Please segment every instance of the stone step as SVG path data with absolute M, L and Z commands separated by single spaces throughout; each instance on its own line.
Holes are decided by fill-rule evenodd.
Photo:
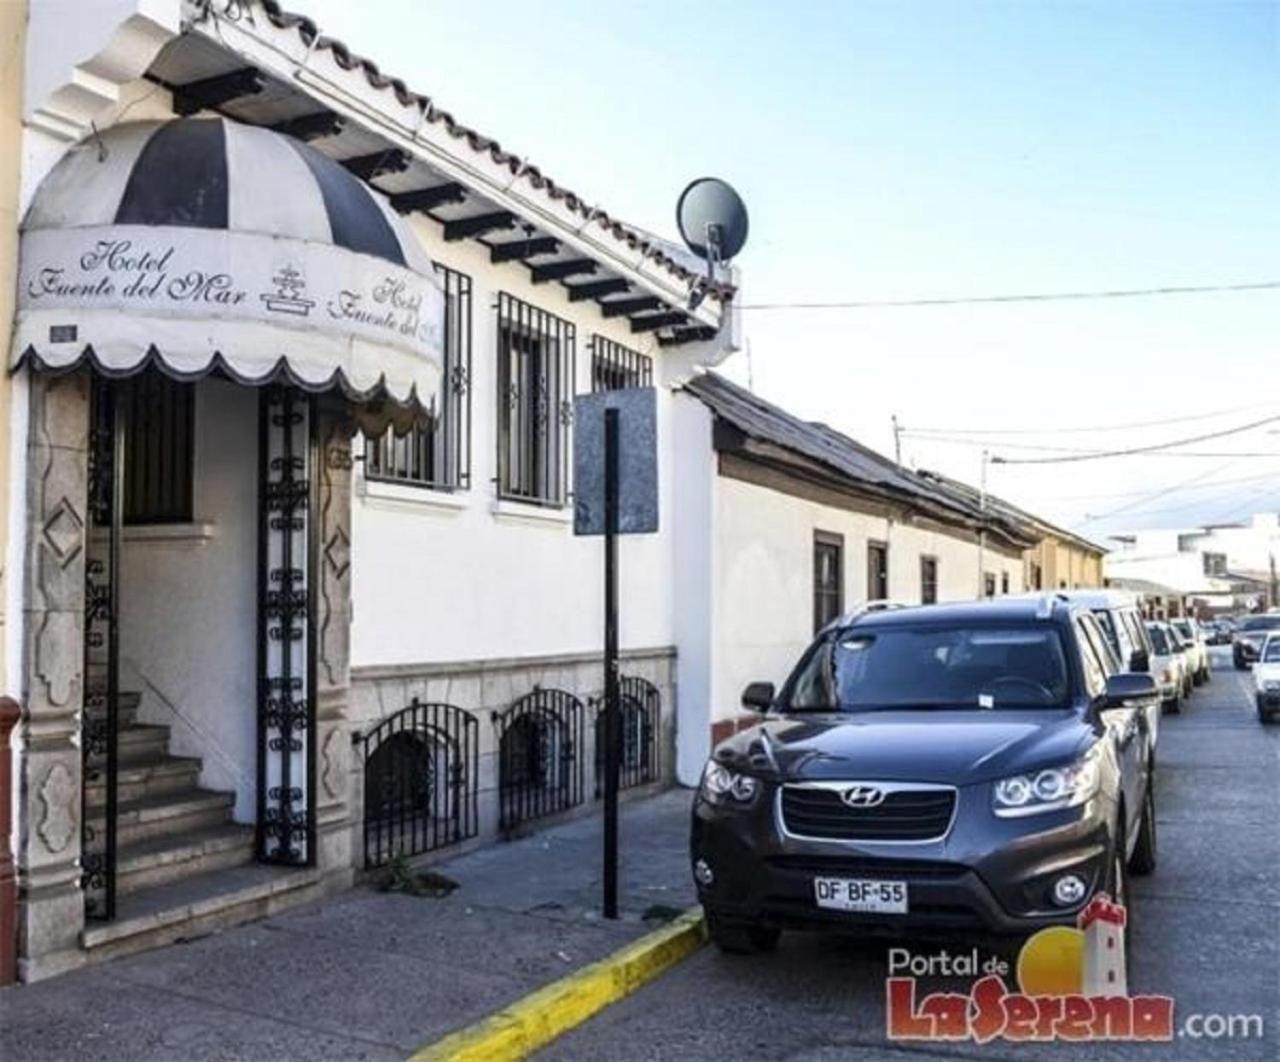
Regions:
M 137 720 L 137 714 L 141 698 L 140 692 L 121 690 L 118 695 L 117 706 L 118 724 L 121 729 L 134 725 Z M 89 693 L 93 693 L 100 688 L 93 679 L 91 670 Z
M 234 793 L 188 789 L 120 802 L 117 806 L 117 846 L 121 847 L 145 840 L 162 837 L 180 837 L 191 832 L 228 823 L 235 799 Z
M 202 763 L 198 758 L 152 755 L 139 759 L 122 759 L 117 766 L 117 801 L 123 802 L 196 788 Z M 98 771 L 85 785 L 86 804 L 90 809 L 105 806 L 105 771 Z
M 117 734 L 117 752 L 118 762 L 132 762 L 158 758 L 167 755 L 170 729 L 168 725 L 136 724 L 120 728 Z M 104 758 L 96 756 L 89 759 L 91 766 Z
M 108 922 L 88 922 L 81 936 L 90 961 L 99 961 L 205 935 L 219 929 L 265 917 L 321 895 L 321 873 L 315 868 L 291 869 L 250 864 L 146 888 L 119 898 L 115 920 Z
M 117 895 L 126 895 L 148 888 L 249 863 L 253 857 L 254 828 L 230 822 L 213 827 L 186 832 L 179 835 L 165 835 L 123 846 L 117 852 Z

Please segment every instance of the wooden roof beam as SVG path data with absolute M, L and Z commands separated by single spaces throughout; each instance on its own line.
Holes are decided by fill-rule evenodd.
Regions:
M 181 116 L 187 116 L 205 109 L 215 109 L 232 100 L 260 93 L 265 85 L 264 75 L 254 67 L 247 67 L 172 87 L 174 112 Z
M 561 280 L 571 276 L 586 274 L 594 274 L 599 266 L 593 259 L 574 259 L 565 261 L 549 263 L 531 267 L 532 282 L 536 284 L 554 280 Z
M 441 185 L 391 194 L 389 198 L 390 205 L 399 213 L 404 214 L 415 211 L 426 212 L 446 204 L 464 202 L 467 194 L 461 183 L 449 182 Z
M 337 160 L 355 176 L 368 181 L 382 175 L 402 172 L 408 168 L 410 158 L 406 152 L 398 148 L 391 148 L 378 152 Z
M 537 237 L 514 241 L 490 246 L 490 261 L 495 264 L 526 259 L 541 255 L 558 253 L 560 246 L 559 241 L 552 237 Z
M 491 231 L 511 228 L 516 222 L 515 215 L 508 211 L 500 211 L 492 213 L 448 221 L 444 225 L 444 239 L 448 242 L 454 242 L 470 237 L 479 236 Z

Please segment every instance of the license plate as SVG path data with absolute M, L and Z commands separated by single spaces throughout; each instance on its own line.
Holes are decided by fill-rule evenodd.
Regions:
M 819 907 L 847 911 L 874 913 L 905 914 L 908 910 L 907 883 L 899 881 L 833 878 L 818 877 L 814 879 L 815 899 Z

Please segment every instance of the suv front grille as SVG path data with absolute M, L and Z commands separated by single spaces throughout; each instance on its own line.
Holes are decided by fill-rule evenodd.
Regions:
M 942 787 L 890 789 L 876 807 L 849 807 L 841 798 L 842 791 L 855 783 L 836 788 L 796 785 L 784 785 L 781 795 L 781 812 L 784 829 L 790 834 L 806 838 L 860 841 L 927 841 L 941 838 L 948 830 L 955 809 L 956 794 L 954 789 Z

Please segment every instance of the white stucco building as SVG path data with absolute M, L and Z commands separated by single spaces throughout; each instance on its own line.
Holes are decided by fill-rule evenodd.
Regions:
M 781 683 L 823 622 L 869 599 L 891 599 L 905 603 L 939 602 L 1023 591 L 1023 551 L 1038 541 L 1037 529 L 1004 509 L 981 509 L 971 491 L 904 468 L 825 425 L 808 423 L 711 372 L 694 378 L 677 393 L 674 412 L 679 460 L 676 468 L 675 523 L 678 580 L 675 594 L 680 746 L 678 776 L 686 784 L 693 784 L 713 743 L 757 718 L 741 709 L 740 696 L 748 681 Z
M 357 872 L 393 857 L 457 849 L 595 805 L 602 543 L 573 537 L 570 517 L 573 396 L 587 391 L 656 384 L 663 528 L 623 543 L 624 784 L 661 786 L 674 770 L 676 684 L 673 385 L 734 349 L 733 275 L 722 269 L 710 280 L 677 251 L 628 227 L 347 47 L 270 0 L 35 0 L 17 24 L 24 67 L 17 214 L 22 245 L 3 264 L 18 296 L 5 423 L 11 454 L 4 623 L 5 692 L 20 703 L 13 794 L 19 893 L 19 975 L 28 980 L 256 915 L 349 884 Z
M 1111 583 L 1136 586 L 1146 583 L 1164 587 L 1186 598 L 1189 606 L 1218 610 L 1253 610 L 1276 604 L 1275 578 L 1280 561 L 1280 513 L 1259 513 L 1242 523 L 1133 531 L 1111 536 L 1117 547 L 1105 559 L 1105 575 Z

